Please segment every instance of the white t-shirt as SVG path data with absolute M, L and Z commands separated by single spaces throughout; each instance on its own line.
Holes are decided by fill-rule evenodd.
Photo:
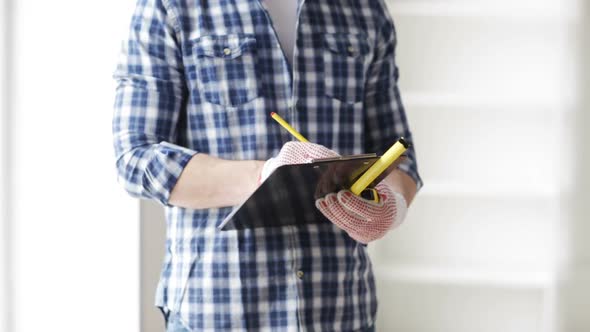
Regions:
M 281 45 L 289 63 L 292 63 L 295 42 L 297 11 L 298 0 L 263 0 L 265 6 L 272 19 L 273 24 Z

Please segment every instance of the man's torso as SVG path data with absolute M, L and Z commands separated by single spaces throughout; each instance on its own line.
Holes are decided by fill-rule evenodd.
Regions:
M 181 115 L 178 143 L 194 150 L 227 159 L 251 159 L 264 160 L 275 155 L 283 144 L 292 139 L 267 115 L 273 111 L 279 113 L 311 141 L 324 145 L 344 155 L 362 153 L 366 151 L 363 115 L 363 95 L 366 77 L 372 59 L 379 22 L 383 21 L 381 1 L 361 0 L 308 0 L 301 6 L 292 72 L 289 67 L 266 12 L 257 0 L 228 0 L 208 1 L 170 0 L 168 7 L 178 23 L 178 41 L 182 54 L 187 90 L 186 113 Z M 366 247 L 353 240 L 343 231 L 328 222 L 315 225 L 223 232 L 215 229 L 232 208 L 197 210 L 167 207 L 167 252 L 156 304 L 179 314 L 186 325 L 195 330 L 284 330 L 355 331 L 373 324 L 376 310 L 375 286 Z

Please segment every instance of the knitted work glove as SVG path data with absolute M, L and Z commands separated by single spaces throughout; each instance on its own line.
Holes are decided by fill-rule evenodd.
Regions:
M 400 194 L 395 192 L 386 184 L 382 182 L 375 187 L 378 192 L 380 199 L 378 204 L 355 195 L 348 190 L 342 190 L 337 193 L 329 194 L 322 198 L 316 200 L 316 206 L 323 214 L 330 221 L 349 234 L 349 236 L 359 242 L 366 244 L 382 237 L 391 229 L 401 224 L 405 217 L 407 210 L 407 205 L 404 197 Z
M 330 158 L 340 156 L 337 153 L 321 145 L 312 143 L 291 141 L 283 145 L 277 156 L 266 161 L 261 172 L 259 179 L 259 184 L 263 182 L 274 170 L 283 165 L 298 164 L 310 163 L 314 159 Z

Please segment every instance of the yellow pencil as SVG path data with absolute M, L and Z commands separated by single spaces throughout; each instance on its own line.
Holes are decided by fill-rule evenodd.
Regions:
M 401 138 L 389 149 L 352 185 L 351 190 L 355 195 L 359 195 L 382 173 L 402 155 L 407 149 L 409 145 L 403 138 Z
M 283 127 L 288 131 L 301 142 L 310 142 L 304 137 L 289 124 L 281 117 L 276 113 L 272 111 L 271 116 L 275 121 L 276 121 Z

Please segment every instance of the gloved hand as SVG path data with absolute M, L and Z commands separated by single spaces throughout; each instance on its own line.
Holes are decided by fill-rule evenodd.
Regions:
M 283 165 L 309 163 L 314 159 L 330 158 L 339 156 L 339 154 L 329 149 L 322 145 L 312 143 L 291 141 L 283 145 L 277 156 L 266 161 L 262 169 L 259 179 L 259 183 L 261 183 L 277 168 Z
M 381 182 L 375 188 L 379 195 L 379 203 L 373 202 L 357 196 L 348 190 L 342 190 L 337 193 L 328 194 L 323 198 L 316 199 L 316 206 L 323 214 L 330 221 L 349 234 L 349 236 L 359 242 L 366 244 L 382 237 L 391 229 L 401 224 L 405 217 L 407 210 L 407 203 L 402 195 L 393 191 L 387 183 Z

